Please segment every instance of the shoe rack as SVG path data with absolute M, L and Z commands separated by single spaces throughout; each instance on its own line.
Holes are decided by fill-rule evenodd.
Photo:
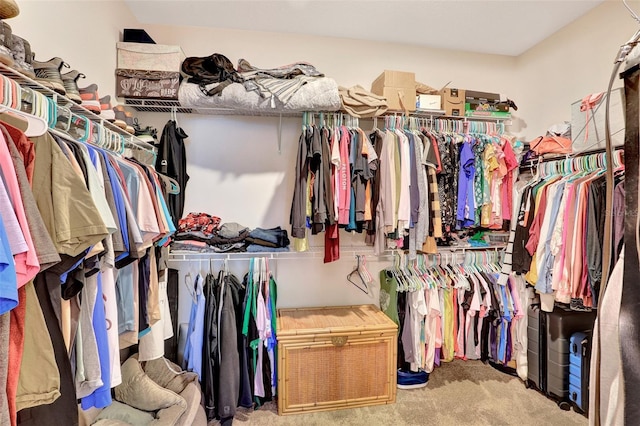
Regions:
M 0 74 L 14 81 L 23 88 L 27 88 L 40 93 L 52 99 L 58 106 L 67 108 L 73 113 L 86 118 L 95 124 L 100 125 L 109 130 L 119 135 L 123 136 L 124 140 L 129 146 L 156 153 L 156 149 L 153 145 L 143 141 L 101 117 L 53 90 L 46 87 L 18 71 L 0 63 Z

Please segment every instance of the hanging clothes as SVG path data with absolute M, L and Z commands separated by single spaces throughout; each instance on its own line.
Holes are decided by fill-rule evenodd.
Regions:
M 296 175 L 290 220 L 296 251 L 308 250 L 307 228 L 314 234 L 325 231 L 325 263 L 339 259 L 339 228 L 353 232 L 365 232 L 365 243 L 374 247 L 374 252 L 379 253 L 388 248 L 404 248 L 414 257 L 417 252 L 436 253 L 438 245 L 451 245 L 459 233 L 479 228 L 502 229 L 504 222 L 511 219 L 513 185 L 513 175 L 518 163 L 510 140 L 502 135 L 497 126 L 464 126 L 462 121 L 456 121 L 452 128 L 444 127 L 442 120 L 426 125 L 417 119 L 387 119 L 384 130 L 374 129 L 367 134 L 352 120 L 345 124 L 331 117 L 319 124 L 310 123 L 310 116 L 304 116 L 303 130 L 300 136 L 296 164 Z
M 597 296 L 600 285 L 604 231 L 604 213 L 605 181 L 603 168 L 594 165 L 602 163 L 597 154 L 590 157 L 578 158 L 559 163 L 543 164 L 543 177 L 533 180 L 524 187 L 521 198 L 516 200 L 519 204 L 518 222 L 510 237 L 513 242 L 507 250 L 512 262 L 513 272 L 525 274 L 527 280 L 541 296 L 544 310 L 552 310 L 554 301 L 570 305 L 573 310 L 589 310 L 597 305 Z M 623 221 L 623 205 L 619 200 L 613 211 L 614 225 Z M 616 170 L 616 179 L 619 186 L 624 181 L 624 172 L 619 165 Z
M 174 226 L 178 228 L 178 221 L 183 217 L 185 198 L 185 192 L 189 177 L 186 166 L 187 162 L 185 144 L 185 140 L 188 136 L 175 120 L 169 120 L 163 129 L 158 148 L 158 155 L 156 159 L 155 168 L 158 172 L 173 179 L 178 183 L 180 190 L 178 194 L 169 194 L 167 202 L 170 215 L 173 220 Z
M 414 261 L 403 255 L 397 257 L 393 267 L 380 271 L 381 283 L 380 303 L 386 315 L 399 324 L 398 355 L 398 368 L 413 371 L 423 370 L 430 372 L 441 362 L 450 362 L 456 359 L 478 359 L 506 365 L 517 357 L 526 356 L 526 346 L 524 354 L 518 344 L 527 339 L 526 316 L 529 300 L 524 289 L 524 282 L 511 279 L 504 285 L 499 283 L 496 271 L 500 259 L 494 253 L 468 253 L 464 259 L 441 263 L 424 255 L 418 256 Z
M 184 352 L 184 362 L 182 368 L 186 370 L 195 372 L 200 380 L 202 377 L 202 367 L 203 361 L 202 357 L 203 351 L 205 308 L 206 303 L 203 286 L 203 278 L 199 273 L 193 284 L 193 288 L 189 291 L 192 297 L 192 301 L 186 339 L 186 344 Z

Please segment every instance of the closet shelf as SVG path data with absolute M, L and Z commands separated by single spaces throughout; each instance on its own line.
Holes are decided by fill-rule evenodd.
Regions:
M 277 111 L 271 112 L 265 111 L 238 110 L 230 108 L 213 108 L 200 107 L 196 108 L 182 107 L 178 100 L 144 99 L 138 99 L 124 98 L 125 105 L 130 106 L 138 111 L 145 112 L 170 112 L 174 111 L 180 113 L 191 114 L 214 115 L 241 116 L 294 117 L 301 117 L 303 113 L 294 111 L 289 112 Z
M 277 252 L 255 253 L 244 252 L 236 253 L 208 253 L 181 251 L 172 251 L 169 255 L 169 260 L 175 261 L 208 259 L 221 260 L 247 260 L 258 257 L 265 257 L 269 259 L 292 260 L 324 258 L 324 248 L 314 248 L 305 252 Z M 388 258 L 393 257 L 395 250 L 387 250 L 377 255 L 371 249 L 358 246 L 340 247 L 341 259 L 348 259 L 355 258 L 356 255 L 369 257 L 373 259 L 380 258 Z M 496 243 L 482 247 L 438 247 L 438 253 L 464 253 L 468 251 L 487 251 L 485 250 L 499 251 L 505 249 L 507 245 L 506 243 Z
M 23 88 L 27 88 L 53 99 L 58 106 L 68 108 L 72 113 L 83 116 L 95 123 L 99 124 L 116 133 L 123 136 L 129 142 L 145 149 L 155 151 L 155 147 L 152 145 L 139 139 L 133 135 L 118 127 L 66 97 L 59 94 L 53 90 L 46 87 L 20 72 L 0 63 L 0 74 L 14 81 Z
M 124 104 L 142 112 L 174 112 L 189 114 L 245 116 L 290 117 L 302 117 L 303 112 L 294 111 L 288 112 L 276 111 L 272 112 L 266 111 L 261 111 L 239 110 L 228 108 L 197 108 L 183 107 L 178 100 L 144 99 L 140 99 L 124 98 Z M 473 116 L 446 116 L 444 110 L 420 110 L 408 113 L 410 117 L 427 118 L 436 118 L 451 119 L 467 121 L 481 121 L 504 122 L 508 125 L 507 121 L 511 120 L 511 116 L 505 117 Z M 390 110 L 380 117 L 398 115 L 404 115 L 405 111 L 396 111 Z M 326 112 L 324 114 L 346 114 L 345 110 L 344 111 Z M 319 114 L 322 112 L 315 112 L 314 113 Z

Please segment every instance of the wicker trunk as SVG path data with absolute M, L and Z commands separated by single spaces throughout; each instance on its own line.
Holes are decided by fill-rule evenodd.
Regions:
M 397 325 L 374 305 L 315 308 L 278 309 L 278 411 L 280 415 L 395 403 L 396 391 Z

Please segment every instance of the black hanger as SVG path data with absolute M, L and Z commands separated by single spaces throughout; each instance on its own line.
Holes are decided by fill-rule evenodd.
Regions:
M 347 275 L 347 280 L 360 290 L 369 296 L 369 290 L 366 281 L 362 277 L 360 273 L 360 256 L 356 254 L 357 262 L 357 266 L 352 272 Z M 352 280 L 352 276 L 357 273 L 359 282 Z

